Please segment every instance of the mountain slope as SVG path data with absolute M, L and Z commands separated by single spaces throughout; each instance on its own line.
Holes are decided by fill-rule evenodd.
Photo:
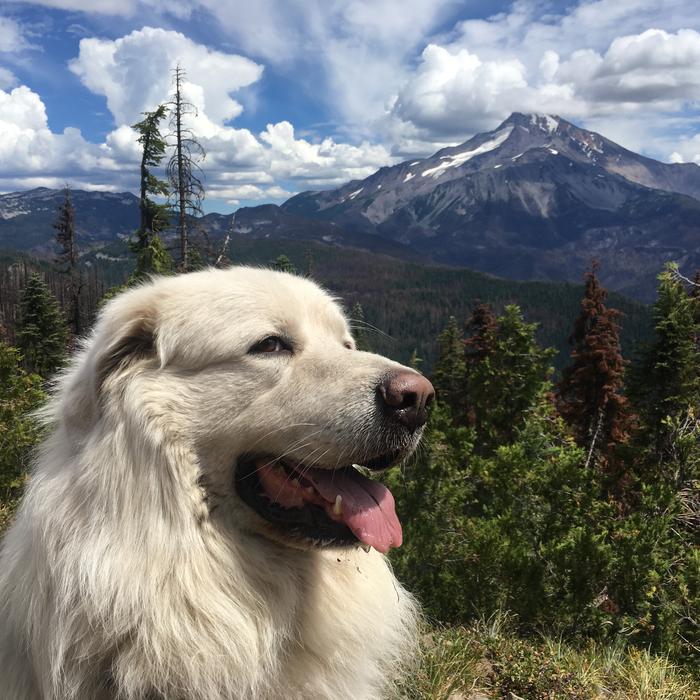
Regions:
M 522 279 L 576 279 L 592 256 L 604 258 L 610 274 L 606 281 L 611 287 L 647 299 L 653 294 L 655 277 L 665 260 L 677 260 L 689 270 L 700 262 L 700 166 L 664 164 L 633 153 L 595 133 L 583 130 L 557 117 L 515 113 L 493 131 L 476 136 L 460 146 L 444 149 L 429 158 L 384 168 L 363 181 L 354 181 L 336 190 L 300 193 L 281 206 L 284 212 L 333 223 L 348 230 L 375 235 L 407 245 L 432 260 Z
M 0 195 L 0 247 L 5 249 L 31 251 L 37 254 L 50 256 L 54 250 L 53 238 L 55 234 L 51 224 L 56 220 L 57 208 L 64 202 L 65 192 L 41 187 L 31 190 Z M 137 228 L 139 219 L 138 198 L 130 193 L 92 192 L 72 190 L 71 195 L 76 214 L 76 232 L 83 248 L 95 248 L 131 233 Z

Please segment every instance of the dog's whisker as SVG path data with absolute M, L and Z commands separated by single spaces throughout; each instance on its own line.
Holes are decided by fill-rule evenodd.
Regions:
M 260 443 L 261 441 L 277 432 L 279 432 L 293 428 L 297 427 L 310 426 L 317 426 L 317 423 L 301 422 L 277 427 L 272 429 L 255 440 L 248 449 L 250 451 Z

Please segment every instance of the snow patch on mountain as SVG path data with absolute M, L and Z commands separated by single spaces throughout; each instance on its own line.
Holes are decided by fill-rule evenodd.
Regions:
M 555 132 L 559 125 L 559 120 L 554 116 L 546 114 L 530 114 L 530 120 L 532 125 L 540 128 L 551 134 Z
M 496 149 L 509 137 L 512 131 L 513 127 L 508 127 L 496 134 L 494 138 L 485 142 L 477 148 L 452 155 L 442 157 L 445 162 L 422 172 L 422 177 L 432 176 L 434 178 L 439 178 L 448 168 L 459 167 L 474 157 Z
M 0 217 L 4 220 L 8 220 L 20 216 L 32 213 L 28 210 L 16 209 L 18 210 L 4 210 L 0 211 Z

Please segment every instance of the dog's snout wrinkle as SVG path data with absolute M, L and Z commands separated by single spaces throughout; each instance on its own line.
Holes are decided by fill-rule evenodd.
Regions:
M 395 418 L 409 429 L 414 430 L 424 425 L 427 420 L 427 408 L 433 400 L 435 395 L 434 389 L 430 381 L 423 376 L 415 372 L 407 370 L 399 370 L 388 375 L 380 382 L 377 391 L 386 413 Z

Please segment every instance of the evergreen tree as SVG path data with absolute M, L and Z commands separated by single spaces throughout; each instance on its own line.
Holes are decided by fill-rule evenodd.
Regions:
M 655 340 L 643 350 L 640 360 L 633 368 L 630 384 L 630 392 L 639 415 L 643 434 L 650 436 L 656 458 L 661 465 L 672 457 L 674 450 L 674 424 L 684 421 L 684 415 L 700 413 L 700 352 L 696 340 L 700 330 L 698 307 L 700 300 L 697 296 L 689 295 L 677 271 L 677 265 L 669 264 L 659 276 L 658 297 L 653 310 L 655 329 Z M 674 477 L 683 480 L 682 467 Z
M 595 262 L 585 276 L 585 292 L 581 304 L 581 310 L 568 341 L 572 344 L 571 364 L 563 370 L 561 380 L 558 385 L 557 406 L 561 415 L 572 429 L 577 444 L 585 449 L 591 464 L 599 460 L 602 466 L 608 465 L 614 446 L 626 440 L 629 436 L 630 418 L 629 402 L 622 392 L 624 367 L 619 338 L 619 312 L 606 306 L 607 291 L 601 286 L 596 274 L 597 268 Z
M 278 271 L 285 272 L 293 274 L 297 274 L 297 269 L 291 261 L 286 255 L 282 254 L 277 257 L 271 264 L 272 268 Z
M 351 326 L 357 349 L 361 351 L 371 351 L 366 332 L 366 324 L 364 316 L 364 311 L 362 305 L 357 301 L 353 306 L 350 315 Z
M 20 302 L 20 315 L 16 331 L 18 345 L 23 354 L 25 367 L 31 372 L 36 373 L 46 379 L 64 363 L 68 333 L 66 322 L 56 299 L 38 274 L 32 274 L 27 281 Z
M 315 266 L 315 260 L 314 255 L 312 250 L 306 249 L 304 253 L 304 276 L 309 278 L 313 277 Z
M 482 305 L 476 308 L 466 327 L 469 336 L 465 342 L 465 394 L 467 424 L 475 427 L 478 448 L 487 454 L 499 445 L 510 443 L 529 412 L 541 399 L 549 386 L 550 360 L 556 352 L 552 349 L 540 349 L 535 339 L 536 324 L 525 323 L 517 305 L 506 306 L 502 315 L 496 319 L 490 309 Z
M 700 268 L 695 273 L 689 292 L 690 297 L 697 301 L 695 306 L 696 312 L 696 326 L 698 330 L 695 337 L 696 346 L 700 349 Z
M 75 212 L 72 200 L 70 189 L 66 186 L 64 200 L 58 209 L 57 217 L 52 225 L 56 232 L 56 240 L 59 247 L 59 253 L 56 260 L 60 272 L 68 277 L 70 290 L 70 305 L 69 324 L 74 335 L 78 336 L 82 332 L 81 313 L 81 293 L 83 285 L 82 276 L 78 267 L 79 253 L 76 240 L 75 219 Z
M 159 124 L 166 117 L 167 109 L 166 105 L 160 105 L 155 111 L 143 113 L 145 118 L 131 127 L 139 133 L 138 141 L 142 146 L 142 156 L 140 168 L 140 224 L 136 234 L 136 239 L 131 245 L 131 249 L 137 256 L 136 268 L 132 276 L 133 281 L 139 280 L 151 273 L 166 274 L 172 271 L 173 263 L 158 234 L 169 226 L 171 214 L 169 205 L 158 204 L 150 197 L 157 196 L 167 197 L 169 193 L 168 184 L 154 176 L 150 169 L 159 166 L 165 156 L 167 144 L 160 132 Z
M 418 349 L 415 347 L 411 354 L 408 362 L 408 366 L 417 371 L 420 371 L 420 368 L 424 360 L 418 354 Z
M 7 491 L 18 489 L 21 485 L 21 479 L 28 466 L 29 454 L 37 439 L 38 430 L 35 422 L 29 413 L 40 405 L 45 397 L 41 389 L 42 380 L 39 376 L 27 373 L 21 366 L 21 357 L 18 350 L 0 341 L 0 498 L 5 498 Z
M 449 406 L 454 416 L 463 415 L 465 404 L 464 398 L 465 386 L 465 345 L 455 317 L 451 316 L 446 327 L 438 336 L 439 358 L 432 378 L 438 400 Z
M 174 152 L 167 165 L 168 176 L 172 191 L 176 199 L 176 206 L 178 214 L 178 228 L 180 243 L 180 253 L 179 268 L 183 273 L 192 270 L 190 258 L 190 245 L 188 227 L 188 216 L 202 215 L 202 201 L 204 197 L 204 187 L 202 181 L 201 169 L 198 164 L 205 156 L 204 149 L 195 137 L 192 131 L 185 123 L 188 115 L 196 114 L 195 106 L 185 100 L 182 91 L 182 85 L 186 72 L 178 65 L 174 70 L 175 91 L 171 103 L 171 127 L 175 136 Z

